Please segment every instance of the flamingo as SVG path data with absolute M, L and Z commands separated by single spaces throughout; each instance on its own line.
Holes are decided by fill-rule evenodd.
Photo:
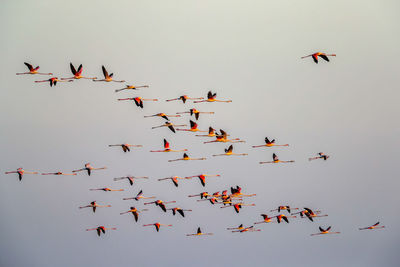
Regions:
M 202 198 L 207 199 L 210 195 L 209 196 L 208 192 L 201 192 L 201 193 L 193 195 L 188 195 L 188 197 L 193 197 L 200 196 L 201 199 L 204 199 Z
M 96 77 L 91 77 L 93 78 L 87 77 L 82 76 L 82 70 L 83 72 L 82 65 L 81 63 L 79 66 L 77 71 L 71 62 L 70 64 L 70 67 L 71 71 L 74 76 L 69 78 L 61 78 L 61 80 L 68 80 L 72 81 L 74 79 L 87 79 L 94 80 L 98 78 Z
M 204 199 L 197 200 L 198 202 L 203 201 L 210 201 L 210 203 L 214 205 L 216 203 L 218 203 L 218 198 L 214 197 L 210 197 L 212 198 Z
M 240 230 L 244 229 L 243 224 L 241 224 L 237 227 L 229 228 L 226 229 L 229 230 Z
M 321 215 L 319 215 L 320 211 L 315 211 L 315 212 L 308 208 L 304 208 L 304 210 L 299 212 L 297 213 L 299 213 L 301 218 L 304 218 L 305 215 L 309 220 L 313 222 L 313 218 L 316 217 L 324 217 L 328 216 L 327 214 Z
M 136 222 L 138 221 L 138 215 L 139 213 L 144 211 L 148 211 L 148 209 L 137 210 L 135 207 L 130 207 L 130 210 L 129 210 L 125 212 L 120 213 L 120 215 L 122 215 L 128 213 L 132 213 Z
M 71 171 L 74 173 L 83 171 L 87 171 L 88 175 L 90 176 L 92 171 L 96 170 L 100 170 L 105 169 L 108 167 L 94 168 L 89 164 L 91 163 L 86 163 L 84 168 L 76 170 Z
M 92 201 L 89 205 L 85 206 L 79 207 L 79 209 L 86 208 L 87 208 L 91 207 L 93 211 L 94 214 L 95 212 L 97 207 L 111 207 L 111 205 L 98 205 L 96 201 Z
M 200 100 L 205 99 L 201 97 L 199 98 L 191 98 L 186 95 L 183 95 L 177 98 L 171 99 L 166 100 L 167 102 L 179 100 L 182 100 L 183 103 L 186 103 L 186 100 Z
M 157 180 L 160 181 L 161 181 L 170 179 L 177 188 L 178 186 L 178 179 L 184 179 L 186 178 L 175 176 L 171 176 L 173 177 L 161 178 Z
M 316 53 L 315 53 L 305 56 L 301 57 L 301 59 L 303 59 L 311 56 L 316 64 L 318 64 L 318 57 L 319 57 L 329 62 L 329 60 L 328 56 L 336 56 L 336 54 L 327 54 L 319 52 Z
M 63 175 L 65 176 L 74 175 L 74 176 L 78 174 L 74 173 L 68 173 L 58 172 L 54 172 L 52 173 L 43 173 L 40 175 Z
M 292 163 L 296 161 L 293 160 L 287 161 L 283 161 L 279 160 L 279 159 L 275 153 L 273 153 L 273 161 L 260 162 L 260 164 L 271 163 Z
M 144 227 L 148 226 L 152 226 L 154 225 L 156 229 L 157 232 L 159 232 L 160 227 L 163 226 L 171 227 L 173 225 L 169 224 L 170 225 L 165 224 L 161 224 L 157 222 L 158 223 L 150 224 L 143 225 Z
M 247 232 L 251 232 L 262 231 L 259 229 L 255 229 L 254 226 L 250 226 L 239 230 L 235 230 L 231 232 L 241 232 L 239 233 Z
M 157 150 L 153 151 L 153 150 L 149 152 L 183 152 L 187 151 L 187 149 L 177 150 L 172 150 L 170 147 L 170 146 L 169 142 L 165 139 L 164 140 L 164 150 Z
M 38 66 L 34 68 L 33 67 L 31 64 L 24 62 L 24 64 L 28 67 L 29 71 L 29 72 L 20 73 L 16 73 L 16 75 L 20 75 L 29 74 L 34 75 L 32 74 L 45 75 L 53 75 L 53 73 L 39 73 L 38 71 L 40 67 Z
M 157 113 L 157 114 L 146 116 L 144 116 L 144 118 L 155 117 L 161 117 L 167 120 L 168 122 L 169 118 L 167 117 L 182 117 L 179 115 L 167 115 L 164 113 Z
M 209 102 L 222 102 L 229 103 L 233 101 L 231 100 L 217 100 L 216 97 L 217 94 L 215 93 L 213 94 L 210 90 L 207 95 L 207 99 L 206 100 L 194 101 L 194 103 Z
M 227 149 L 223 150 L 226 152 L 224 154 L 220 154 L 214 155 L 212 156 L 229 156 L 233 155 L 240 156 L 244 156 L 248 155 L 247 153 L 243 153 L 237 154 L 239 153 L 233 153 L 233 145 L 230 145 Z
M 52 77 L 52 78 L 44 80 L 35 81 L 35 83 L 49 82 L 51 87 L 54 85 L 55 87 L 57 83 L 58 82 L 73 82 L 73 80 L 64 81 L 59 79 L 56 77 Z
M 198 120 L 201 113 L 204 114 L 213 114 L 216 112 L 201 112 L 194 108 L 190 109 L 189 111 L 185 112 L 177 112 L 177 114 L 184 114 L 189 113 L 191 117 L 192 116 L 194 115 L 196 119 L 197 120 Z
M 253 223 L 255 224 L 268 223 L 273 223 L 272 218 L 265 214 L 261 214 L 262 218 L 263 216 L 263 221 L 257 222 Z
M 176 208 L 170 208 L 166 210 L 172 210 L 172 212 L 175 217 L 176 213 L 178 213 L 183 217 L 185 217 L 184 211 L 193 211 L 190 209 L 182 209 L 178 207 L 174 207 Z
M 271 212 L 276 211 L 280 212 L 282 210 L 286 210 L 290 215 L 291 211 L 292 210 L 297 210 L 300 208 L 292 208 L 289 206 L 278 206 L 278 208 L 273 210 L 270 210 Z
M 227 208 L 233 206 L 235 211 L 237 212 L 235 213 L 239 213 L 239 210 L 244 206 L 255 206 L 254 202 L 253 204 L 245 204 L 242 202 L 238 203 L 234 203 L 236 204 L 230 203 L 228 203 L 232 205 L 220 207 L 221 208 Z
M 124 191 L 124 189 L 118 189 L 102 188 L 99 188 L 95 189 L 88 189 L 91 191 L 103 191 L 107 192 L 116 191 Z
M 190 129 L 175 129 L 178 131 L 184 131 L 199 132 L 206 132 L 208 131 L 203 131 L 198 129 L 197 127 L 198 127 L 197 123 L 191 120 L 190 121 Z
M 320 233 L 311 234 L 311 236 L 326 234 L 340 234 L 340 232 L 332 232 L 328 231 L 331 229 L 331 226 L 327 227 L 329 228 L 323 229 L 321 226 L 319 227 Z
M 381 223 L 379 222 L 375 223 L 374 225 L 367 227 L 359 228 L 359 230 L 366 230 L 381 229 L 386 227 L 384 226 L 377 226 Z
M 155 197 L 156 196 L 148 197 L 143 196 L 143 192 L 141 189 L 140 191 L 135 197 L 123 198 L 123 200 L 133 200 L 133 199 L 137 201 L 139 201 L 141 199 L 154 199 Z
M 104 66 L 102 66 L 102 68 L 103 74 L 105 78 L 103 79 L 98 80 L 97 78 L 95 79 L 93 79 L 93 81 L 97 82 L 101 81 L 108 82 L 114 81 L 112 82 L 121 82 L 119 83 L 125 82 L 125 80 L 117 81 L 118 80 L 113 80 L 113 73 L 109 74 L 108 73 Z
M 275 139 L 274 139 L 270 141 L 267 136 L 266 138 L 265 136 L 265 144 L 263 145 L 251 146 L 254 148 L 261 147 L 265 147 L 280 146 L 289 146 L 289 144 L 279 145 L 275 144 Z
M 123 177 L 118 177 L 113 179 L 114 181 L 125 180 L 123 179 L 128 179 L 129 182 L 131 186 L 133 186 L 134 180 L 135 179 L 148 179 L 148 177 L 147 176 L 141 177 L 129 176 L 125 176 Z
M 123 152 L 130 152 L 130 147 L 142 147 L 142 145 L 135 145 L 124 143 L 126 144 L 121 144 L 109 145 L 109 147 L 120 146 L 122 147 Z
M 135 97 L 133 98 L 128 98 L 118 99 L 118 101 L 131 100 L 133 100 L 138 107 L 143 108 L 143 101 L 158 101 L 158 99 L 144 99 L 140 97 Z
M 181 160 L 185 161 L 194 160 L 206 160 L 206 158 L 190 158 L 185 152 L 183 155 L 183 158 L 176 159 L 172 160 L 168 160 L 168 162 L 181 161 Z
M 322 152 L 319 152 L 318 155 L 320 156 L 314 157 L 309 158 L 309 161 L 319 159 L 324 159 L 325 161 L 331 156 L 326 155 Z
M 280 223 L 283 219 L 286 223 L 290 223 L 289 222 L 288 218 L 296 218 L 296 216 L 287 216 L 283 214 L 278 214 L 280 215 L 277 215 L 270 218 L 277 218 L 277 222 Z
M 250 194 L 246 195 L 241 192 L 241 187 L 237 186 L 236 187 L 236 188 L 231 187 L 231 197 L 235 198 L 240 197 L 240 198 L 245 197 L 249 197 L 256 196 L 256 194 Z
M 117 228 L 107 228 L 103 226 L 99 226 L 96 228 L 86 229 L 86 231 L 89 231 L 96 230 L 98 235 L 99 237 L 102 231 L 103 234 L 105 234 L 105 231 L 108 230 L 117 230 Z
M 157 200 L 155 201 L 144 203 L 144 205 L 152 204 L 156 204 L 155 205 L 160 207 L 165 213 L 166 211 L 166 209 L 165 204 L 172 203 L 176 203 L 176 201 L 163 202 L 162 200 Z
M 193 234 L 188 234 L 185 236 L 194 236 L 209 235 L 213 235 L 213 233 L 202 233 L 201 228 L 200 230 L 200 226 L 199 228 L 198 226 L 197 233 Z
M 121 89 L 116 89 L 115 92 L 119 92 L 125 90 L 138 90 L 138 88 L 149 88 L 149 85 L 136 86 L 132 85 L 126 85 L 126 87 Z
M 214 129 L 211 127 L 209 127 L 209 130 L 207 135 L 196 135 L 194 136 L 203 137 L 214 137 L 218 135 L 215 133 L 215 129 Z
M 19 178 L 19 181 L 21 181 L 24 174 L 38 174 L 38 172 L 34 172 L 28 171 L 23 170 L 23 168 L 19 168 L 15 171 L 8 171 L 4 173 L 6 174 L 10 174 L 17 173 Z
M 152 129 L 163 127 L 167 127 L 174 133 L 176 133 L 174 126 L 187 126 L 186 124 L 182 125 L 176 125 L 168 121 L 166 122 L 165 123 L 165 124 L 158 126 L 152 127 Z
M 212 141 L 203 142 L 205 143 L 203 144 L 209 143 L 220 142 L 227 143 L 225 142 L 236 143 L 246 142 L 237 138 L 233 139 L 229 139 L 227 138 L 228 134 L 224 131 L 221 128 L 220 130 L 221 134 L 220 135 L 216 135 L 216 139 Z
M 190 179 L 196 177 L 198 177 L 200 181 L 204 188 L 205 184 L 205 181 L 206 177 L 220 177 L 220 175 L 218 174 L 214 175 L 200 174 L 201 175 L 197 175 L 185 177 L 185 179 Z

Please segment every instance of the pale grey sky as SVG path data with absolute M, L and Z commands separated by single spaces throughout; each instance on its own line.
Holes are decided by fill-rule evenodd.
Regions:
M 244 266 L 289 266 L 397 266 L 400 259 L 397 249 L 400 244 L 398 205 L 399 172 L 397 167 L 400 129 L 399 122 L 398 62 L 400 58 L 399 1 L 74 1 L 2 1 L 0 10 L 1 50 L 0 79 L 1 173 L 21 167 L 42 172 L 67 171 L 83 167 L 85 162 L 109 168 L 89 177 L 83 174 L 71 177 L 26 175 L 21 183 L 14 175 L 2 175 L 0 190 L 0 266 Z M 142 117 L 160 112 L 172 113 L 187 110 L 192 107 L 217 113 L 199 117 L 199 129 L 226 129 L 232 136 L 245 139 L 247 143 L 235 145 L 235 151 L 250 153 L 246 158 L 212 158 L 212 154 L 221 153 L 227 144 L 202 144 L 203 140 L 185 132 L 174 134 L 164 128 L 151 130 L 152 126 L 163 124 L 163 119 Z M 101 77 L 101 65 L 105 65 L 116 79 L 125 79 L 128 84 L 149 84 L 150 88 L 134 92 L 113 93 L 125 84 L 92 82 L 86 79 L 53 86 L 32 83 L 44 77 L 14 75 L 25 70 L 24 61 L 40 66 L 42 72 L 53 72 L 59 77 L 70 77 L 69 63 L 84 65 L 83 75 Z M 312 222 L 296 219 L 287 224 L 260 225 L 259 233 L 233 234 L 224 229 L 242 224 L 249 225 L 261 219 L 260 214 L 285 204 L 322 210 L 330 215 Z M 245 201 L 257 203 L 255 207 L 244 207 L 240 214 L 188 198 L 189 194 L 220 191 L 239 184 L 245 193 L 257 193 L 257 197 Z M 180 207 L 194 209 L 186 218 L 163 213 L 152 205 L 136 224 L 129 215 L 119 216 L 133 204 L 140 209 L 143 204 L 121 200 L 141 190 L 166 201 L 175 199 Z M 166 162 L 182 154 L 148 153 L 161 147 L 163 138 L 168 139 L 172 146 L 189 148 L 192 157 L 209 157 L 205 162 Z M 166 103 L 165 99 L 185 94 L 196 97 L 205 96 L 208 90 L 216 91 L 221 99 L 232 99 L 233 103 Z M 175 175 L 187 176 L 203 173 L 221 173 L 221 178 L 209 178 L 205 188 L 196 180 L 183 181 L 177 189 L 169 182 L 157 182 L 158 178 Z M 160 102 L 146 102 L 143 111 L 130 102 L 118 102 L 116 98 L 136 96 L 159 98 Z M 338 54 L 327 63 L 314 64 L 311 58 L 304 60 L 299 58 L 317 51 Z M 251 149 L 251 145 L 262 144 L 265 135 L 291 145 L 287 148 L 267 148 Z M 151 177 L 149 181 L 140 181 L 132 187 L 111 179 L 128 174 Z M 282 159 L 296 159 L 292 165 L 258 165 L 259 161 L 270 160 L 273 151 Z M 127 142 L 145 146 L 126 154 L 106 145 Z M 94 200 L 114 207 L 92 212 L 77 208 Z M 100 238 L 95 233 L 84 230 L 99 225 L 118 227 Z M 321 225 L 343 233 L 339 235 L 310 237 Z M 141 225 L 157 221 L 174 225 L 156 232 Z M 308 162 L 307 158 L 322 150 L 332 157 L 327 161 Z M 193 232 L 199 227 L 215 236 L 189 239 L 185 234 Z M 357 228 L 370 225 L 379 220 L 388 229 L 362 232 Z M 90 192 L 88 188 L 104 187 L 125 188 L 125 192 Z M 187 116 L 173 121 L 188 123 Z

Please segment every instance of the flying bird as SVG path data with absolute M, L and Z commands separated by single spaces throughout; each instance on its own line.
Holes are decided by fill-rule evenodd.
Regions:
M 99 237 L 101 235 L 101 231 L 104 235 L 107 229 L 108 230 L 117 230 L 117 228 L 107 228 L 103 226 L 97 226 L 99 227 L 88 229 L 85 230 L 88 231 L 96 230 Z
M 291 163 L 295 162 L 294 160 L 286 161 L 279 160 L 279 159 L 275 153 L 273 153 L 273 161 L 260 162 L 260 164 L 273 163 Z
M 300 208 L 292 208 L 289 206 L 278 206 L 278 208 L 273 210 L 270 210 L 271 212 L 276 211 L 280 212 L 282 210 L 286 210 L 290 215 L 291 211 L 292 210 L 297 210 Z
M 141 189 L 140 191 L 135 197 L 123 198 L 123 200 L 134 200 L 139 201 L 141 199 L 154 199 L 155 197 L 156 196 L 148 197 L 143 196 L 143 192 Z
M 164 113 L 157 113 L 157 114 L 146 116 L 144 116 L 144 118 L 155 117 L 161 117 L 168 121 L 170 119 L 167 117 L 182 117 L 179 115 L 167 115 Z
M 206 100 L 194 101 L 194 103 L 209 102 L 222 102 L 229 103 L 233 101 L 231 100 L 220 100 L 216 99 L 216 95 L 217 95 L 216 93 L 212 93 L 210 90 L 207 95 L 207 99 Z
M 193 108 L 188 111 L 184 112 L 177 112 L 177 114 L 184 114 L 188 113 L 192 116 L 194 115 L 196 120 L 198 120 L 201 113 L 202 114 L 214 114 L 214 112 L 201 112 L 198 110 L 194 108 Z
M 54 172 L 52 173 L 43 173 L 40 175 L 63 175 L 65 176 L 74 175 L 74 176 L 78 174 L 74 173 L 68 173 L 58 172 Z
M 322 58 L 323 59 L 328 62 L 329 62 L 329 60 L 328 56 L 336 56 L 336 54 L 327 54 L 319 52 L 316 52 L 318 53 L 314 53 L 306 56 L 301 57 L 301 59 L 307 58 L 308 57 L 312 57 L 315 63 L 318 64 L 318 57 Z
M 213 235 L 213 233 L 202 233 L 201 228 L 200 230 L 200 226 L 199 228 L 198 226 L 197 233 L 193 234 L 187 234 L 187 236 L 194 236 L 209 235 Z
M 98 168 L 94 168 L 89 164 L 91 163 L 86 163 L 84 168 L 76 170 L 71 171 L 74 173 L 83 171 L 87 171 L 88 175 L 90 176 L 92 171 L 97 170 L 102 170 L 107 168 L 105 167 Z
M 113 79 L 113 73 L 109 74 L 108 73 L 105 67 L 103 66 L 102 65 L 103 76 L 104 74 L 104 79 L 93 79 L 93 81 L 97 82 L 101 81 L 108 82 L 114 81 L 112 82 L 119 82 L 121 83 L 126 81 L 124 80 L 122 80 L 118 81 Z
M 186 124 L 182 125 L 176 125 L 168 121 L 166 122 L 165 123 L 165 124 L 158 126 L 152 127 L 152 129 L 154 129 L 162 127 L 167 127 L 174 133 L 176 133 L 174 126 L 187 126 Z
M 265 147 L 280 146 L 289 146 L 289 144 L 287 144 L 279 145 L 275 144 L 275 139 L 274 139 L 270 141 L 267 136 L 266 138 L 265 136 L 265 144 L 261 145 L 251 146 L 254 148 L 261 147 Z
M 261 214 L 262 218 L 263 216 L 263 221 L 257 222 L 253 223 L 255 224 L 268 223 L 273 223 L 272 218 L 273 217 L 270 217 L 266 214 Z
M 133 186 L 134 180 L 137 179 L 148 179 L 148 177 L 147 176 L 141 177 L 129 176 L 126 176 L 122 177 L 118 177 L 113 179 L 114 181 L 118 181 L 126 179 L 128 180 L 131 186 Z
M 17 173 L 18 175 L 19 181 L 21 181 L 23 177 L 24 174 L 38 174 L 38 172 L 34 172 L 28 171 L 23 170 L 23 168 L 19 168 L 15 171 L 8 171 L 4 173 L 6 174 L 10 174 Z
M 86 208 L 92 208 L 94 214 L 96 212 L 96 208 L 99 207 L 111 207 L 111 205 L 98 205 L 96 201 L 92 201 L 90 204 L 85 206 L 79 207 L 79 209 Z
M 236 232 L 241 232 L 239 233 L 248 232 L 253 232 L 262 231 L 259 229 L 255 229 L 254 226 L 248 226 L 250 227 L 246 227 L 242 229 L 232 231 L 233 233 Z
M 320 231 L 319 233 L 311 234 L 311 236 L 319 235 L 328 234 L 340 234 L 340 232 L 330 232 L 331 226 L 327 227 L 329 228 L 323 229 L 320 225 L 319 229 Z
M 67 80 L 72 81 L 74 79 L 87 79 L 94 80 L 98 78 L 96 77 L 86 77 L 82 76 L 82 70 L 83 72 L 82 64 L 79 65 L 78 70 L 76 70 L 72 63 L 70 63 L 70 67 L 71 71 L 74 76 L 73 77 L 65 78 L 61 78 L 61 80 Z
M 173 177 L 162 178 L 158 179 L 158 181 L 169 180 L 171 180 L 176 187 L 178 187 L 178 179 L 184 179 L 186 178 L 175 176 L 171 176 Z
M 215 129 L 214 129 L 211 127 L 209 127 L 209 130 L 207 135 L 196 135 L 194 136 L 203 137 L 215 137 L 218 135 L 215 133 Z
M 140 97 L 135 97 L 133 98 L 128 98 L 118 99 L 118 101 L 131 100 L 133 100 L 138 107 L 143 108 L 143 101 L 158 101 L 158 99 L 144 99 Z
M 190 129 L 175 129 L 178 131 L 184 131 L 199 132 L 206 132 L 208 131 L 203 131 L 198 129 L 198 127 L 197 123 L 191 120 L 190 121 Z
M 201 97 L 199 98 L 191 98 L 186 95 L 183 95 L 177 98 L 165 100 L 168 102 L 173 101 L 180 100 L 184 103 L 186 103 L 187 100 L 200 100 L 205 99 Z
M 147 88 L 150 86 L 146 85 L 138 86 L 130 85 L 126 85 L 126 87 L 121 89 L 116 89 L 115 92 L 119 92 L 125 90 L 138 90 L 138 88 Z
M 226 149 L 224 149 L 225 153 L 223 154 L 217 154 L 212 156 L 230 156 L 234 155 L 239 156 L 244 156 L 248 155 L 247 153 L 243 153 L 237 154 L 239 153 L 233 153 L 233 145 L 231 145 Z
M 124 143 L 126 144 L 121 144 L 109 145 L 109 147 L 120 146 L 122 148 L 123 152 L 130 152 L 130 147 L 142 147 L 142 145 L 135 145 Z
M 107 192 L 116 191 L 124 191 L 124 189 L 118 189 L 102 188 L 99 188 L 95 189 L 88 189 L 91 191 L 103 191 Z
M 130 207 L 130 210 L 129 210 L 125 212 L 120 213 L 120 215 L 122 215 L 128 213 L 132 213 L 132 215 L 133 215 L 136 222 L 138 221 L 138 217 L 139 213 L 144 211 L 148 211 L 148 209 L 137 210 L 135 207 Z
M 56 77 L 52 77 L 52 78 L 44 80 L 35 81 L 35 83 L 49 82 L 51 88 L 53 85 L 56 86 L 57 82 L 73 82 L 73 80 L 69 80 L 67 81 L 61 80 Z
M 227 206 L 219 207 L 222 208 L 227 208 L 233 206 L 235 211 L 237 212 L 235 213 L 239 213 L 240 209 L 244 206 L 255 206 L 254 202 L 253 204 L 245 204 L 241 202 L 239 203 L 234 203 L 236 204 L 231 203 L 231 205 Z
M 16 75 L 20 75 L 29 74 L 34 75 L 32 74 L 45 75 L 53 75 L 53 73 L 39 73 L 38 71 L 40 67 L 38 66 L 34 68 L 31 64 L 24 62 L 24 63 L 27 67 L 29 70 L 29 72 L 20 73 L 16 73 Z
M 211 141 L 204 142 L 204 144 L 217 142 L 221 142 L 226 143 L 226 142 L 235 143 L 239 143 L 244 142 L 246 141 L 241 140 L 238 138 L 232 139 L 228 139 L 227 137 L 228 135 L 224 130 L 220 129 L 220 134 L 217 134 L 215 140 Z
M 185 217 L 185 215 L 184 211 L 193 211 L 190 209 L 182 209 L 178 207 L 173 207 L 175 208 L 170 208 L 166 210 L 172 210 L 172 213 L 175 217 L 176 213 L 178 213 L 183 217 Z
M 359 228 L 359 230 L 366 230 L 381 229 L 386 227 L 384 226 L 377 226 L 381 223 L 379 222 L 375 223 L 374 225 L 367 227 Z
M 159 232 L 160 227 L 163 226 L 171 227 L 173 225 L 169 224 L 170 225 L 165 224 L 161 224 L 157 222 L 157 223 L 143 225 L 144 227 L 149 226 L 155 226 L 157 232 Z
M 149 152 L 184 152 L 188 150 L 186 149 L 178 150 L 174 150 L 170 148 L 170 146 L 169 142 L 165 139 L 164 140 L 164 149 L 162 150 L 152 150 Z
M 205 181 L 206 177 L 220 177 L 220 175 L 219 174 L 215 175 L 199 174 L 201 175 L 197 175 L 185 177 L 185 179 L 191 179 L 195 177 L 198 177 L 200 181 L 204 188 L 205 184 Z
M 182 158 L 172 160 L 168 160 L 168 162 L 180 161 L 183 160 L 181 161 L 197 160 L 206 160 L 206 158 L 191 158 L 185 153 L 184 153 Z
M 157 200 L 155 201 L 144 203 L 144 205 L 152 204 L 156 204 L 155 205 L 160 207 L 165 213 L 166 211 L 166 209 L 165 204 L 172 203 L 176 203 L 176 201 L 163 202 L 162 200 Z
M 318 159 L 322 159 L 326 161 L 330 156 L 326 155 L 322 152 L 319 152 L 317 157 L 313 157 L 309 158 L 309 162 L 310 161 Z

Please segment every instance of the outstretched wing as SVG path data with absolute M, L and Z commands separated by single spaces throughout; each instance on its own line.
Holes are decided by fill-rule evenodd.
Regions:
M 319 55 L 321 58 L 328 62 L 329 62 L 329 58 L 325 55 L 321 55 L 323 54 Z
M 105 78 L 109 78 L 108 72 L 107 71 L 103 65 L 102 68 L 103 74 Z
M 76 70 L 72 63 L 70 63 L 70 67 L 71 71 L 73 74 L 74 76 L 76 74 Z
M 28 68 L 31 72 L 33 70 L 33 66 L 31 64 L 24 62 L 24 63 Z
M 164 148 L 167 149 L 170 147 L 169 143 L 165 138 L 164 140 Z

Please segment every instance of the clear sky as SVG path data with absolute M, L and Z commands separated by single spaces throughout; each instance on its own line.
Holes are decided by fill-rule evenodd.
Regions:
M 398 1 L 54 1 L 6 1 L 1 2 L 0 15 L 1 40 L 0 45 L 0 121 L 1 125 L 0 154 L 0 169 L 2 173 L 21 167 L 42 172 L 71 171 L 89 162 L 96 167 L 108 166 L 107 170 L 95 172 L 90 178 L 84 172 L 76 176 L 44 176 L 26 175 L 20 183 L 15 175 L 0 175 L 0 266 L 7 266 L 267 266 L 398 266 L 400 240 L 398 206 L 400 200 L 398 160 L 400 126 L 399 89 L 400 5 Z M 174 134 L 165 128 L 150 130 L 165 121 L 159 118 L 143 119 L 144 115 L 185 111 L 193 107 L 216 114 L 200 116 L 199 129 L 207 129 L 210 125 L 248 141 L 234 146 L 237 153 L 249 153 L 248 157 L 212 158 L 212 154 L 222 153 L 227 144 L 203 144 L 203 139 L 184 132 Z M 125 79 L 128 84 L 149 84 L 150 88 L 137 91 L 113 92 L 126 84 L 96 83 L 89 80 L 60 83 L 55 87 L 32 82 L 46 76 L 15 76 L 16 72 L 27 71 L 22 62 L 30 62 L 44 72 L 52 72 L 59 77 L 70 77 L 69 63 L 83 64 L 83 75 L 101 77 L 101 65 L 105 65 L 116 79 Z M 312 222 L 295 218 L 288 224 L 260 224 L 261 233 L 233 234 L 225 229 L 239 224 L 250 225 L 279 205 L 313 208 L 330 215 Z M 220 191 L 239 184 L 245 193 L 257 193 L 256 197 L 245 201 L 257 206 L 244 208 L 238 213 L 189 198 L 189 194 Z M 133 205 L 142 209 L 144 204 L 121 200 L 137 193 L 140 189 L 165 201 L 176 200 L 180 207 L 194 210 L 184 218 L 165 213 L 152 206 L 134 223 L 130 215 L 118 215 Z M 220 99 L 233 99 L 232 103 L 183 104 L 164 100 L 186 94 L 194 97 L 205 96 L 208 90 L 216 91 Z M 192 157 L 208 157 L 207 161 L 167 163 L 182 154 L 148 152 L 162 148 L 162 138 L 168 139 L 174 148 L 188 148 Z M 169 182 L 157 182 L 162 177 L 195 175 L 200 173 L 221 174 L 221 178 L 210 178 L 204 189 L 197 180 L 183 181 L 177 189 Z M 300 57 L 319 51 L 338 54 L 331 61 L 314 64 L 310 57 L 301 61 Z M 129 102 L 118 102 L 117 97 L 159 98 L 159 102 L 146 102 L 143 111 Z M 128 174 L 151 177 L 148 181 L 139 181 L 133 187 L 112 178 Z M 265 136 L 277 139 L 277 143 L 290 143 L 289 147 L 252 149 L 252 145 L 262 144 Z M 295 159 L 295 164 L 258 165 L 259 161 L 270 160 L 274 151 L 282 159 Z M 124 142 L 144 145 L 128 154 L 107 145 Z M 88 209 L 77 209 L 93 200 L 113 206 L 93 213 Z M 117 228 L 100 237 L 84 230 L 100 225 Z M 310 237 L 318 228 L 330 226 L 342 234 Z M 157 221 L 174 225 L 159 232 L 141 225 Z M 387 226 L 385 230 L 359 231 L 358 227 L 371 225 L 378 221 Z M 310 162 L 306 159 L 321 151 L 331 155 L 330 160 Z M 215 236 L 188 238 L 185 234 L 195 232 L 198 226 Z M 90 192 L 88 188 L 106 187 L 123 188 L 124 192 Z M 177 123 L 189 123 L 188 116 L 173 120 Z

